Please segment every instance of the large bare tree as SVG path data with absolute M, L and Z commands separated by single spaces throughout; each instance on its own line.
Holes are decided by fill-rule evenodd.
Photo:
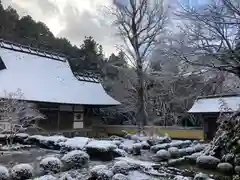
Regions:
M 123 49 L 128 59 L 130 64 L 134 67 L 137 75 L 137 112 L 136 117 L 139 126 L 139 130 L 142 130 L 143 126 L 146 125 L 147 121 L 146 105 L 145 104 L 146 84 L 145 80 L 144 73 L 147 67 L 147 62 L 148 56 L 153 48 L 154 48 L 160 36 L 165 30 L 165 25 L 167 21 L 167 16 L 166 5 L 163 0 L 127 0 L 125 1 L 115 0 L 114 3 L 115 6 L 110 9 L 111 14 L 114 16 L 114 24 L 117 28 L 120 36 L 124 43 Z
M 176 55 L 181 57 L 185 61 L 194 65 L 202 66 L 216 69 L 222 71 L 226 71 L 234 74 L 240 78 L 240 17 L 240 1 L 236 0 L 212 0 L 204 4 L 194 6 L 190 6 L 182 5 L 180 12 L 177 13 L 177 15 L 181 20 L 180 31 L 180 37 L 176 38 L 178 48 L 174 48 Z

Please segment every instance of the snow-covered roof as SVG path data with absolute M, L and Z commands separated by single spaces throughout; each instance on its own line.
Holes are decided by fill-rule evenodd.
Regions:
M 240 108 L 240 95 L 228 95 L 226 96 L 220 96 L 202 97 L 197 99 L 190 110 L 187 112 L 192 113 L 204 113 L 223 112 L 234 112 L 239 110 Z
M 30 101 L 34 101 L 58 103 L 68 104 L 91 105 L 116 105 L 121 104 L 107 94 L 100 83 L 93 78 L 76 77 L 72 72 L 67 59 L 63 56 L 48 53 L 24 46 L 8 43 L 10 42 L 0 41 L 0 56 L 6 67 L 6 69 L 0 70 L 0 97 L 4 98 L 6 96 L 5 92 L 9 93 L 16 92 L 20 89 L 23 94 L 24 99 Z

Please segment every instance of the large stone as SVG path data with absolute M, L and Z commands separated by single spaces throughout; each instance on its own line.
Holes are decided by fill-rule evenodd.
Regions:
M 217 169 L 222 172 L 225 173 L 233 173 L 233 166 L 229 163 L 220 163 L 217 165 Z
M 196 161 L 196 163 L 199 167 L 207 169 L 215 169 L 220 162 L 220 160 L 219 159 L 212 156 L 211 156 L 202 155 L 198 157 Z

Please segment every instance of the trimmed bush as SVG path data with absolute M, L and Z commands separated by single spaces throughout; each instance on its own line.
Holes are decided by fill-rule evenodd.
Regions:
M 40 163 L 40 169 L 41 167 L 44 171 L 44 172 L 48 173 L 49 172 L 57 173 L 61 171 L 62 165 L 62 164 L 61 160 L 55 157 L 49 157 L 42 159 L 42 161 Z
M 9 170 L 5 167 L 0 165 L 0 180 L 5 180 L 9 179 L 10 175 L 9 174 Z
M 32 178 L 33 174 L 33 167 L 29 164 L 20 164 L 16 165 L 12 168 L 11 173 L 11 178 L 14 180 L 23 180 L 27 179 Z
M 64 164 L 67 169 L 76 168 L 80 168 L 88 164 L 89 160 L 89 155 L 86 153 L 80 150 L 76 150 L 72 151 L 64 155 L 61 160 L 62 160 Z

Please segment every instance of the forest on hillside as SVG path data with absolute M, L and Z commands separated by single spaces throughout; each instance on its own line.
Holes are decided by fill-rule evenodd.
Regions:
M 90 73 L 97 74 L 101 79 L 104 87 L 109 94 L 122 103 L 119 107 L 115 107 L 104 109 L 100 112 L 103 116 L 103 122 L 110 124 L 137 124 L 135 116 L 136 112 L 137 94 L 136 87 L 137 89 L 136 71 L 130 66 L 124 53 L 121 51 L 117 54 L 112 53 L 109 57 L 104 57 L 104 50 L 101 45 L 95 41 L 93 37 L 86 37 L 80 46 L 72 45 L 68 38 L 56 37 L 43 22 L 37 22 L 30 16 L 26 16 L 20 17 L 15 9 L 9 7 L 4 9 L 0 2 L 0 38 L 22 44 L 50 51 L 62 53 L 68 56 L 73 72 L 82 73 Z M 150 65 L 144 75 L 146 82 L 146 108 L 149 121 L 147 123 L 157 125 L 175 125 L 177 124 L 194 126 L 199 124 L 194 118 L 190 117 L 187 111 L 192 105 L 197 96 L 210 95 L 218 93 L 231 92 L 238 92 L 238 84 L 226 78 L 230 75 L 223 72 L 211 70 L 207 68 L 196 68 L 188 64 L 183 64 L 179 58 L 162 52 L 164 45 L 160 44 L 152 53 L 149 59 Z

